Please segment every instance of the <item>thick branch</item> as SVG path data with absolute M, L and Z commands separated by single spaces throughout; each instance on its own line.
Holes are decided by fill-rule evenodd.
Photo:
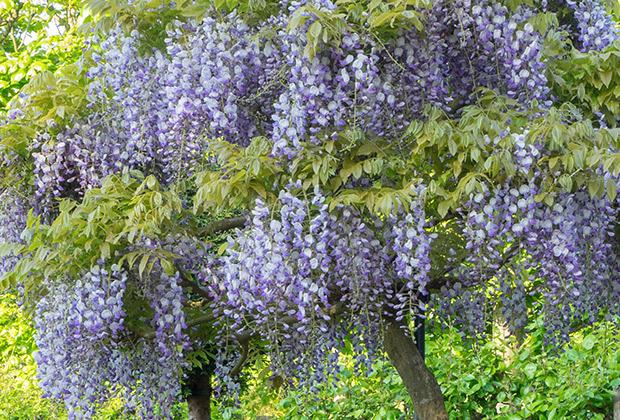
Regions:
M 241 228 L 245 226 L 248 220 L 247 216 L 240 216 L 231 218 L 219 220 L 210 224 L 198 232 L 198 236 L 204 237 L 208 236 L 229 230 L 236 228 Z
M 343 302 L 338 302 L 331 307 L 328 312 L 329 316 L 334 319 L 343 313 L 345 308 Z M 285 325 L 291 326 L 298 322 L 297 317 L 293 316 L 287 316 L 277 320 L 280 324 Z M 241 341 L 253 338 L 257 336 L 257 334 L 251 331 L 246 331 L 236 335 L 237 340 Z
M 208 314 L 193 319 L 186 322 L 186 324 L 188 328 L 194 326 L 196 326 L 205 323 L 213 322 L 218 319 L 217 318 L 214 314 Z
M 384 338 L 384 347 L 392 363 L 397 370 L 412 400 L 416 416 L 420 420 L 447 420 L 448 416 L 445 407 L 442 393 L 436 379 L 427 367 L 408 331 L 402 324 L 392 320 L 388 320 Z
M 241 372 L 248 358 L 249 354 L 249 339 L 238 340 L 241 348 L 240 357 L 237 363 L 230 372 L 230 376 L 233 377 L 238 376 Z
M 208 314 L 206 315 L 200 316 L 192 319 L 186 322 L 187 328 L 198 325 L 215 321 L 218 318 L 212 314 Z M 134 333 L 138 335 L 139 337 L 147 339 L 153 339 L 156 335 L 156 331 L 150 330 L 146 331 L 142 329 L 134 329 Z

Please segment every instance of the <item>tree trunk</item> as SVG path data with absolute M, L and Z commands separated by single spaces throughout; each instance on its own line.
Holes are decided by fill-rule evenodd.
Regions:
M 191 379 L 189 383 L 190 393 L 187 399 L 190 420 L 211 420 L 211 395 L 212 391 L 211 384 L 211 375 L 207 373 L 201 373 Z
M 618 388 L 614 400 L 614 420 L 620 420 L 620 388 Z
M 408 329 L 402 328 L 402 324 L 393 321 L 388 323 L 384 338 L 385 349 L 391 361 L 396 368 L 412 400 L 417 418 L 421 420 L 443 420 L 448 418 L 440 388 L 436 379 L 427 367 L 414 342 L 408 333 Z

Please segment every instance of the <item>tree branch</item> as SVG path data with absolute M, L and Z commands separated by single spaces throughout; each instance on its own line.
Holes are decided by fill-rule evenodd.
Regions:
M 456 269 L 465 259 L 459 261 L 457 265 L 449 267 L 434 276 L 432 276 L 427 287 L 428 290 L 437 290 L 448 283 L 452 282 L 453 283 L 460 280 L 456 277 L 449 274 Z M 508 263 L 513 257 L 515 257 L 520 250 L 520 248 L 517 243 L 513 243 L 504 254 L 502 259 L 498 267 L 498 269 L 502 267 Z
M 190 288 L 197 294 L 205 298 L 210 300 L 211 298 L 210 294 L 205 290 L 200 287 L 194 280 L 189 272 L 181 267 L 177 264 L 175 264 L 175 267 L 180 274 L 181 278 L 181 286 Z
M 205 314 L 207 315 L 200 316 L 186 322 L 187 328 L 205 323 L 216 321 L 217 317 L 212 314 Z M 152 330 L 134 329 L 133 331 L 138 337 L 147 339 L 151 339 L 156 337 L 156 331 Z
M 249 341 L 253 338 L 257 337 L 256 333 L 249 331 L 245 331 L 245 332 L 234 334 L 234 338 L 239 342 L 242 348 L 242 358 L 235 368 L 240 371 L 248 357 L 249 347 Z M 218 317 L 211 313 L 188 320 L 186 323 L 187 328 L 199 325 L 204 323 L 208 323 L 216 321 Z M 134 328 L 132 332 L 141 338 L 150 339 L 154 338 L 157 333 L 153 330 L 138 329 Z M 332 320 L 344 312 L 344 305 L 342 302 L 338 302 L 330 308 L 329 313 Z M 292 316 L 288 316 L 278 320 L 278 321 L 286 325 L 291 325 L 298 321 L 296 317 Z
M 386 319 L 387 323 L 384 339 L 384 346 L 388 356 L 398 372 L 412 400 L 416 416 L 419 420 L 447 420 L 448 416 L 445 407 L 443 396 L 437 380 L 425 364 L 405 325 L 391 319 Z
M 198 236 L 203 237 L 208 236 L 236 228 L 241 228 L 245 226 L 248 220 L 247 216 L 237 216 L 239 217 L 234 217 L 217 221 L 210 224 L 198 232 Z
M 238 340 L 241 348 L 240 357 L 238 361 L 235 365 L 230 372 L 230 377 L 238 376 L 241 372 L 248 358 L 249 352 L 249 338 L 247 339 Z
M 216 316 L 212 314 L 205 314 L 207 315 L 200 316 L 186 322 L 186 324 L 188 328 L 190 327 L 199 325 L 203 323 L 212 322 L 218 319 L 217 318 Z

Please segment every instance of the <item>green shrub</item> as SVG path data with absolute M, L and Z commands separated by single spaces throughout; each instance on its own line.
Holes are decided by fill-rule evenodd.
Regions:
M 573 335 L 571 342 L 562 348 L 559 353 L 551 352 L 543 346 L 544 331 L 539 323 L 530 326 L 531 333 L 520 346 L 513 339 L 489 341 L 482 345 L 466 346 L 456 332 L 447 332 L 429 340 L 429 365 L 439 380 L 452 418 L 459 419 L 493 418 L 504 419 L 562 419 L 567 418 L 590 419 L 602 419 L 612 411 L 614 390 L 620 386 L 620 335 L 613 323 L 602 323 Z
M 538 322 L 529 327 L 531 332 L 520 346 L 513 338 L 507 339 L 495 338 L 480 344 L 466 343 L 455 330 L 438 331 L 429 335 L 427 342 L 428 364 L 440 382 L 451 419 L 474 419 L 602 419 L 612 414 L 613 390 L 620 387 L 620 334 L 613 323 L 602 323 L 574 335 L 570 343 L 557 353 L 543 347 L 544 331 Z M 342 358 L 342 371 L 336 383 L 319 386 L 311 395 L 304 390 L 274 391 L 269 382 L 263 360 L 257 366 L 255 380 L 248 385 L 237 408 L 221 408 L 216 403 L 214 417 L 223 419 L 252 418 L 259 416 L 293 419 L 396 419 L 413 417 L 411 403 L 399 377 L 392 366 L 384 361 L 375 363 L 373 372 L 357 374 L 351 355 Z
M 569 343 L 556 355 L 543 346 L 543 329 L 538 322 L 530 326 L 530 333 L 520 346 L 512 339 L 495 338 L 480 344 L 466 343 L 455 330 L 436 331 L 429 334 L 427 342 L 428 364 L 439 380 L 451 418 L 460 420 L 489 418 L 509 420 L 518 419 L 602 419 L 611 414 L 614 389 L 620 388 L 620 334 L 615 323 L 607 322 L 588 328 L 574 335 Z M 250 380 L 241 395 L 239 406 L 233 407 L 227 402 L 213 402 L 214 419 L 243 419 L 261 416 L 290 419 L 389 419 L 412 418 L 412 408 L 408 395 L 393 367 L 386 361 L 376 362 L 372 372 L 357 372 L 353 358 L 350 354 L 343 357 L 337 382 L 321 385 L 310 395 L 305 390 L 275 389 L 265 360 L 258 360 L 249 375 Z M 32 328 L 17 306 L 13 296 L 5 295 L 0 298 L 0 419 L 66 419 L 64 407 L 53 400 L 43 399 L 36 378 L 36 368 L 32 354 L 36 349 Z M 122 412 L 122 404 L 117 399 L 102 407 L 98 417 L 102 419 L 128 419 Z M 178 418 L 186 418 L 186 405 L 180 404 L 175 411 Z
M 17 307 L 14 297 L 5 295 L 0 298 L 0 418 L 5 419 L 61 418 L 66 417 L 61 405 L 46 399 L 41 399 L 41 392 L 36 379 L 36 368 L 32 354 L 36 348 L 33 336 L 33 330 Z

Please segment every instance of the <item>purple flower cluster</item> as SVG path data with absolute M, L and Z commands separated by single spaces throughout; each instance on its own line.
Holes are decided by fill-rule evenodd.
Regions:
M 116 383 L 118 372 L 126 368 L 125 363 L 119 363 L 119 349 L 116 340 L 123 329 L 125 314 L 122 303 L 128 275 L 114 266 L 109 270 L 99 266 L 94 266 L 71 287 L 62 282 L 48 284 L 49 293 L 38 303 L 35 318 L 37 333 L 35 337 L 39 351 L 35 354 L 41 386 L 46 395 L 63 399 L 72 418 L 90 417 L 93 413 L 95 404 L 102 402 L 113 392 L 108 382 Z
M 604 4 L 599 0 L 566 0 L 569 7 L 573 9 L 578 33 L 577 35 L 580 48 L 583 52 L 602 50 L 614 41 L 618 39 L 618 29 L 610 14 L 606 10 Z
M 21 234 L 26 226 L 26 219 L 29 207 L 28 202 L 13 189 L 6 189 L 0 193 L 0 245 L 5 244 L 18 244 L 22 243 Z M 0 255 L 0 278 L 12 270 L 19 257 L 9 254 L 6 255 Z
M 428 275 L 431 268 L 430 254 L 431 242 L 431 237 L 425 230 L 426 221 L 423 208 L 419 205 L 415 205 L 410 212 L 390 219 L 391 231 L 391 236 L 388 240 L 395 255 L 393 263 L 395 274 L 404 284 L 395 297 L 394 309 L 398 320 L 410 313 L 418 313 L 426 308 L 420 297 L 428 294 L 426 287 L 429 280 Z
M 386 50 L 381 52 L 382 60 L 382 67 L 381 72 L 384 76 L 382 82 L 386 89 L 389 85 L 390 93 L 395 97 L 387 103 L 397 133 L 413 118 L 419 117 L 425 105 L 432 105 L 449 111 L 453 98 L 453 87 L 451 83 L 450 67 L 447 65 L 450 53 L 448 36 L 451 30 L 448 19 L 450 11 L 446 1 L 434 1 L 431 9 L 420 11 L 426 20 L 424 31 L 419 31 L 415 29 L 404 31 L 388 45 Z M 377 129 L 379 135 L 386 135 L 391 134 Z
M 617 256 L 614 252 L 614 226 L 618 218 L 618 207 L 604 198 L 592 200 L 587 191 L 581 191 L 575 194 L 562 194 L 551 208 L 541 206 L 536 211 L 536 228 L 532 230 L 526 238 L 528 251 L 531 253 L 534 267 L 545 281 L 544 288 L 546 320 L 552 341 L 567 341 L 572 326 L 595 321 L 600 313 L 608 312 L 617 316 L 619 293 L 618 283 L 620 277 L 614 267 L 617 263 Z
M 168 342 L 171 341 L 176 344 L 187 344 L 187 336 L 182 332 L 186 327 L 182 301 L 183 297 L 182 289 L 179 284 L 179 275 L 177 272 L 175 276 L 169 276 L 164 273 L 158 273 L 159 279 L 155 282 L 152 275 L 149 279 L 149 289 L 147 295 L 154 313 L 152 323 L 156 333 L 156 339 L 163 357 L 170 357 L 172 354 L 172 349 Z
M 185 332 L 187 327 L 183 309 L 184 293 L 179 283 L 179 273 L 169 276 L 159 270 L 150 275 L 146 283 L 144 293 L 153 311 L 151 325 L 155 331 L 155 338 L 141 340 L 138 350 L 131 353 L 131 363 L 136 366 L 133 371 L 135 384 L 132 388 L 136 395 L 128 400 L 129 406 L 136 408 L 141 418 L 152 418 L 157 413 L 158 418 L 171 418 L 171 408 L 178 400 L 181 394 L 181 381 L 182 369 L 186 367 L 186 352 L 190 347 L 189 338 Z
M 210 283 L 218 314 L 222 315 L 228 330 L 243 334 L 258 334 L 268 340 L 275 370 L 294 377 L 322 379 L 335 368 L 338 350 L 347 335 L 357 336 L 354 341 L 373 354 L 379 344 L 377 338 L 383 314 L 401 317 L 409 310 L 419 311 L 409 303 L 416 301 L 418 293 L 425 290 L 429 267 L 430 240 L 424 229 L 424 214 L 420 205 L 404 216 L 404 223 L 376 221 L 369 225 L 354 208 L 340 207 L 333 213 L 329 212 L 322 196 L 317 192 L 311 201 L 301 200 L 292 193 L 293 187 L 280 193 L 277 214 L 258 199 L 250 227 L 231 238 L 227 255 L 220 261 L 215 273 L 217 281 Z
M 542 56 L 542 35 L 534 30 L 533 26 L 526 21 L 534 14 L 531 10 L 521 7 L 512 15 L 506 6 L 492 1 L 473 2 L 469 0 L 457 0 L 447 19 L 455 29 L 450 37 L 456 47 L 451 52 L 451 74 L 454 78 L 455 92 L 461 100 L 467 102 L 473 91 L 481 87 L 498 90 L 517 100 L 528 107 L 533 100 L 537 100 L 540 106 L 550 106 L 550 92 L 545 75 L 545 66 Z
M 256 93 L 277 62 L 275 49 L 268 44 L 260 45 L 251 38 L 255 35 L 239 18 L 231 16 L 221 22 L 208 18 L 201 22 L 177 24 L 170 28 L 166 40 L 166 54 L 156 50 L 144 54 L 140 49 L 141 35 L 135 31 L 127 35 L 116 29 L 101 44 L 102 53 L 94 55 L 96 65 L 89 70 L 90 84 L 89 88 L 90 114 L 55 136 L 46 133 L 39 136 L 32 145 L 35 162 L 36 192 L 42 213 L 53 206 L 53 198 L 79 196 L 86 190 L 99 185 L 102 178 L 125 167 L 142 170 L 156 175 L 166 184 L 191 173 L 202 158 L 208 139 L 223 136 L 237 143 L 246 144 L 251 137 L 265 132 L 272 125 L 264 122 L 272 116 L 263 114 L 271 109 L 247 100 Z
M 539 146 L 526 141 L 526 134 L 512 136 L 517 158 L 517 175 L 507 179 L 506 183 L 483 193 L 472 194 L 470 201 L 463 208 L 463 233 L 466 239 L 470 265 L 460 272 L 461 279 L 458 284 L 444 288 L 445 301 L 442 306 L 443 314 L 463 325 L 470 323 L 473 311 L 484 310 L 484 306 L 476 302 L 489 294 L 487 281 L 496 277 L 503 314 L 514 329 L 522 328 L 527 320 L 525 298 L 528 293 L 543 295 L 548 338 L 555 343 L 566 340 L 572 328 L 595 320 L 600 313 L 618 314 L 618 273 L 614 271 L 617 257 L 614 253 L 614 227 L 619 215 L 618 205 L 605 198 L 593 198 L 585 191 L 558 194 L 552 206 L 535 200 L 541 178 L 539 170 L 532 170 L 532 161 L 545 153 Z M 467 300 L 464 293 L 455 291 L 454 286 L 468 288 Z M 607 176 L 607 182 L 618 184 L 618 178 Z M 480 333 L 484 328 L 484 324 L 478 324 Z M 472 300 L 472 293 L 478 295 Z
M 487 292 L 485 288 L 487 279 L 496 277 L 503 292 L 499 295 L 503 313 L 506 317 L 511 312 L 510 318 L 506 318 L 515 328 L 522 326 L 527 319 L 524 310 L 524 299 L 519 284 L 519 271 L 509 271 L 504 256 L 506 252 L 518 253 L 510 248 L 515 244 L 519 245 L 522 237 L 535 228 L 534 211 L 537 205 L 534 199 L 537 189 L 534 182 L 529 182 L 519 185 L 501 185 L 488 192 L 474 194 L 464 208 L 463 234 L 466 239 L 470 266 L 463 268 L 460 274 L 459 282 L 444 288 L 445 301 L 442 306 L 442 312 L 461 325 L 464 331 L 472 335 L 484 333 L 485 328 Z M 469 288 L 463 294 L 462 288 Z M 517 265 L 516 270 L 522 268 Z M 519 139 L 520 135 L 513 138 Z
M 275 65 L 277 51 L 271 47 L 260 45 L 252 40 L 253 32 L 240 18 L 232 15 L 221 21 L 208 17 L 198 24 L 177 24 L 166 39 L 167 51 L 171 59 L 166 69 L 164 93 L 166 122 L 164 131 L 175 139 L 182 132 L 190 142 L 201 135 L 212 138 L 223 137 L 240 144 L 245 144 L 254 136 L 265 130 L 260 118 L 256 118 L 254 104 L 246 100 L 257 92 L 262 74 L 269 73 L 270 67 Z
M 186 365 L 186 353 L 190 346 L 184 310 L 185 294 L 182 288 L 179 274 L 167 275 L 157 261 L 149 274 L 140 279 L 136 273 L 122 271 L 116 265 L 107 270 L 102 263 L 74 281 L 65 280 L 48 283 L 49 292 L 38 304 L 35 319 L 39 352 L 36 357 L 42 388 L 48 396 L 63 399 L 72 417 L 90 417 L 94 414 L 96 405 L 115 395 L 123 396 L 128 410 L 138 413 L 141 418 L 171 418 L 170 410 L 181 394 L 181 374 Z M 191 271 L 203 266 L 201 256 L 205 255 L 204 247 L 190 239 L 171 236 L 162 241 L 144 239 L 140 246 L 149 249 L 160 247 L 178 256 L 178 262 Z M 139 320 L 150 324 L 154 331 L 152 335 L 129 340 L 131 333 L 124 325 L 126 314 L 125 302 L 128 282 L 132 284 L 131 292 L 145 298 L 152 311 L 150 320 L 141 316 Z
M 99 120 L 97 115 L 93 115 L 81 123 L 77 123 L 52 137 L 47 133 L 43 133 L 37 136 L 31 145 L 32 155 L 34 159 L 35 192 L 36 204 L 35 208 L 44 218 L 53 219 L 55 199 L 63 198 L 79 198 L 83 192 L 91 188 L 98 187 L 105 176 L 119 171 L 130 163 L 129 156 L 134 154 L 121 149 L 112 132 L 105 130 L 103 122 Z
M 282 46 L 288 68 L 286 88 L 278 97 L 274 106 L 273 125 L 274 153 L 293 156 L 300 147 L 301 142 L 320 142 L 325 139 L 332 139 L 346 127 L 354 127 L 380 135 L 387 135 L 387 120 L 383 111 L 394 105 L 396 100 L 392 86 L 380 78 L 382 59 L 379 55 L 379 49 L 372 40 L 353 33 L 344 34 L 339 47 L 319 51 L 317 55 L 311 58 L 304 55 L 305 36 L 300 28 L 299 33 L 287 34 L 282 37 Z
M 456 326 L 458 330 L 463 338 L 469 338 L 483 336 L 487 327 L 489 318 L 486 291 L 475 284 L 473 280 L 464 278 L 463 282 L 457 281 L 442 288 L 437 307 L 441 318 L 441 322 L 451 326 Z

